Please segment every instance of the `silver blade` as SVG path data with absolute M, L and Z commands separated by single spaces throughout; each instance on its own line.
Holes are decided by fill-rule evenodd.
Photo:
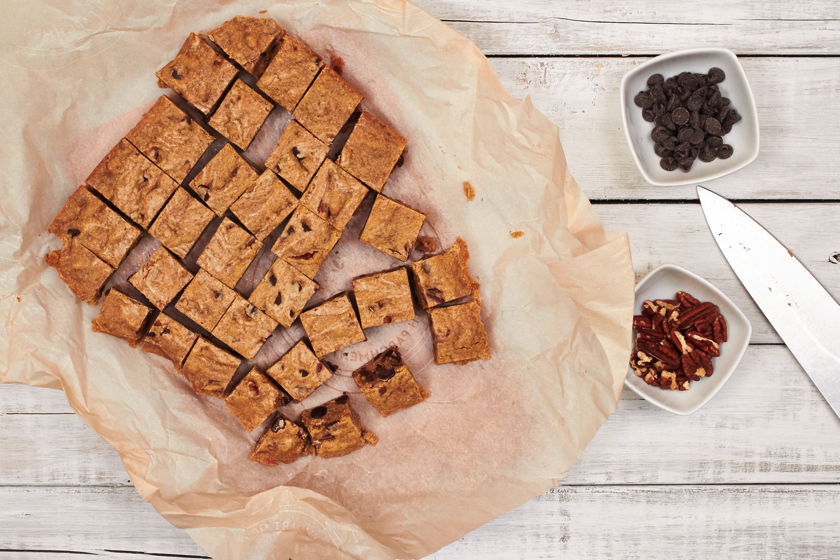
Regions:
M 834 411 L 840 417 L 840 306 L 789 250 L 755 221 L 729 201 L 699 186 L 698 195 L 707 221 L 715 240 L 735 273 Z

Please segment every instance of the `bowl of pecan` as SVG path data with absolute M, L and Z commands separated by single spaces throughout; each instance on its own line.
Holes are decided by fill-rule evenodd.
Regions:
M 645 180 L 655 186 L 679 186 L 713 180 L 738 170 L 755 160 L 759 150 L 759 129 L 755 102 L 745 73 L 736 56 L 729 50 L 716 48 L 685 50 L 662 55 L 635 67 L 622 78 L 620 95 L 623 124 L 632 155 Z
M 706 280 L 682 268 L 672 265 L 661 265 L 638 283 L 635 291 L 634 342 L 625 385 L 645 399 L 661 408 L 680 415 L 691 415 L 708 402 L 722 387 L 737 367 L 750 341 L 752 329 L 750 322 L 728 297 Z

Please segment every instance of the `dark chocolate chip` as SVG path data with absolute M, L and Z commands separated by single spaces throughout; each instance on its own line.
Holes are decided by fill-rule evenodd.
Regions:
M 387 392 L 387 387 L 385 386 L 381 386 L 378 391 L 381 397 L 383 395 Z
M 678 134 L 677 138 L 680 143 L 689 141 L 693 133 L 693 129 L 689 127 L 681 128 Z
M 170 333 L 171 331 L 168 327 L 164 327 L 161 332 L 161 334 L 165 335 Z
M 674 136 L 669 136 L 662 144 L 663 147 L 668 150 L 672 150 L 676 147 L 677 143 L 677 138 Z
M 694 74 L 688 73 L 684 73 L 679 76 L 678 81 L 679 85 L 688 90 L 692 90 L 692 91 L 698 87 L 698 82 L 697 78 Z
M 690 114 L 684 107 L 680 107 L 671 112 L 671 117 L 674 123 L 681 126 L 689 122 Z
M 292 153 L 296 159 L 301 160 L 304 158 L 300 155 L 300 152 L 297 147 L 292 146 Z
M 282 301 L 282 294 L 278 292 L 278 293 L 274 301 L 274 305 L 277 306 L 277 305 L 281 305 Z
M 647 80 L 647 85 L 650 89 L 655 86 L 661 86 L 665 81 L 664 76 L 658 73 L 650 76 Z
M 661 159 L 660 164 L 661 168 L 667 171 L 673 171 L 677 169 L 678 165 L 676 161 L 673 157 L 667 157 Z
M 312 230 L 312 228 L 304 221 L 301 222 L 301 223 L 303 231 L 306 232 L 311 232 Z
M 177 80 L 181 80 L 183 77 L 182 75 L 178 73 L 177 69 L 173 67 L 171 71 L 171 74 L 173 78 Z
M 651 138 L 652 138 L 654 142 L 662 142 L 670 136 L 666 127 L 660 126 L 654 129 L 651 134 Z
M 284 418 L 282 417 L 278 417 L 272 425 L 271 429 L 274 433 L 278 433 L 279 432 L 285 428 L 286 422 Z
M 342 395 L 335 399 L 335 403 L 338 404 L 343 404 L 347 403 L 349 399 L 347 395 L 345 394 Z
M 401 167 L 404 163 L 404 154 L 401 154 L 398 159 L 396 165 L 395 163 L 395 167 Z
M 652 109 L 643 109 L 642 114 L 643 119 L 647 122 L 653 122 L 655 118 L 655 115 Z
M 276 276 L 274 274 L 270 274 L 268 278 L 268 281 L 271 286 L 276 286 L 277 280 Z
M 711 147 L 712 148 L 717 148 L 721 146 L 723 142 L 721 137 L 717 136 L 709 136 L 706 141 L 707 145 Z
M 672 155 L 672 150 L 667 149 L 663 144 L 658 143 L 654 145 L 654 151 L 658 157 L 667 157 Z
M 689 111 L 699 111 L 703 107 L 704 103 L 704 99 L 701 95 L 694 94 L 687 100 L 686 106 Z
M 299 369 L 299 373 L 300 377 L 306 377 L 310 374 L 309 373 L 308 371 L 303 369 Z
M 671 95 L 668 100 L 666 104 L 666 110 L 670 112 L 681 106 L 681 102 L 679 98 L 675 95 Z
M 665 113 L 662 118 L 662 123 L 668 130 L 675 131 L 677 128 L 677 124 L 673 120 L 671 113 Z
M 295 233 L 295 231 L 294 227 L 290 225 L 287 229 L 286 232 L 286 236 L 291 235 Z
M 660 84 L 655 86 L 651 87 L 649 94 L 655 101 L 661 101 L 665 100 L 666 96 Z
M 706 131 L 711 135 L 715 136 L 720 135 L 722 128 L 721 123 L 716 119 L 710 116 L 705 122 L 704 126 Z
M 722 69 L 715 67 L 711 67 L 707 74 L 707 80 L 711 83 L 716 84 L 721 82 L 725 80 L 725 73 Z
M 325 406 L 319 406 L 315 408 L 310 412 L 310 417 L 315 419 L 319 419 L 325 417 L 327 410 Z
M 720 105 L 722 98 L 722 97 L 719 91 L 715 91 L 709 98 L 708 100 L 708 104 L 712 107 L 716 107 Z
M 77 236 L 81 234 L 80 230 L 73 228 L 71 228 L 67 230 L 67 234 L 72 238 L 76 237 Z
M 684 172 L 690 171 L 694 161 L 694 157 L 688 157 L 680 160 L 679 165 L 680 169 Z
M 661 102 L 656 102 L 651 109 L 653 112 L 655 116 L 663 116 L 666 112 L 666 108 L 665 104 Z
M 652 96 L 645 92 L 639 92 L 634 98 L 634 103 L 639 107 L 644 108 L 648 108 L 652 107 L 655 102 Z
M 303 254 L 291 256 L 290 258 L 297 260 L 310 260 L 314 257 L 315 253 L 316 252 L 308 252 Z
M 699 157 L 700 161 L 707 163 L 713 161 L 717 157 L 715 148 L 714 148 L 707 144 L 700 152 Z
M 705 138 L 705 133 L 700 129 L 695 129 L 692 135 L 690 140 L 689 140 L 691 144 L 699 144 L 703 142 Z
M 727 159 L 733 155 L 734 151 L 731 145 L 727 144 L 723 144 L 717 148 L 716 153 L 717 157 L 721 159 Z
M 700 127 L 700 114 L 696 111 L 691 113 L 688 125 L 690 128 L 695 129 Z
M 386 368 L 378 365 L 377 370 L 377 377 L 381 380 L 387 380 L 393 378 L 395 375 L 395 370 L 391 368 Z

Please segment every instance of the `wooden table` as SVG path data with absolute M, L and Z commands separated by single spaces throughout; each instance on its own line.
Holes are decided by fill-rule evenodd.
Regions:
M 629 232 L 638 278 L 664 262 L 683 266 L 711 280 L 744 310 L 754 326 L 752 343 L 736 373 L 712 401 L 690 418 L 661 411 L 625 389 L 616 411 L 564 480 L 564 485 L 499 518 L 434 555 L 433 559 L 642 558 L 837 558 L 840 541 L 840 423 L 736 279 L 709 234 L 693 187 L 657 188 L 644 183 L 626 147 L 619 111 L 618 89 L 621 76 L 632 67 L 662 52 L 698 46 L 724 46 L 739 54 L 754 91 L 761 127 L 761 153 L 753 165 L 707 186 L 735 200 L 792 249 L 834 296 L 840 296 L 840 180 L 840 113 L 836 106 L 840 84 L 840 4 L 829 1 L 804 3 L 715 0 L 694 3 L 672 2 L 509 0 L 419 0 L 421 6 L 473 40 L 488 57 L 505 86 L 516 98 L 530 95 L 535 105 L 558 125 L 571 170 L 609 229 Z M 205 557 L 184 532 L 172 527 L 136 494 L 115 452 L 71 412 L 61 392 L 0 384 L 0 559 L 79 559 L 78 554 L 137 560 L 139 553 L 163 557 Z

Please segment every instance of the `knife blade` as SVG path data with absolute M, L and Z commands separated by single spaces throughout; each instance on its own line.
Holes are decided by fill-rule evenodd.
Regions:
M 789 250 L 757 222 L 728 200 L 702 187 L 697 187 L 698 194 L 707 222 L 715 240 L 730 265 L 751 296 L 836 414 L 840 417 L 840 306 L 825 289 Z

